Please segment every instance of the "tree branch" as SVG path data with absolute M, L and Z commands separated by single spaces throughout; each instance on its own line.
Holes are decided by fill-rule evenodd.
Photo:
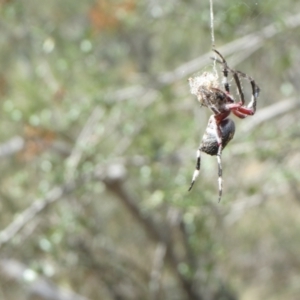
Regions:
M 31 275 L 32 276 L 31 280 L 26 280 L 26 272 L 31 271 L 27 266 L 20 262 L 16 260 L 10 259 L 2 259 L 0 262 L 0 271 L 2 275 L 7 279 L 16 281 L 20 283 L 29 293 L 31 297 L 37 297 L 38 299 L 49 300 L 88 300 L 88 298 L 84 297 L 73 292 L 69 290 L 63 289 L 58 286 L 47 278 L 40 276 L 32 270 Z
M 178 268 L 180 261 L 174 251 L 175 247 L 170 236 L 170 228 L 165 224 L 159 227 L 157 225 L 150 217 L 143 214 L 136 203 L 138 203 L 133 196 L 128 193 L 123 186 L 123 180 L 120 178 L 114 178 L 108 177 L 102 181 L 106 184 L 109 191 L 116 195 L 122 202 L 133 216 L 143 227 L 153 241 L 160 243 L 165 244 L 166 248 L 166 259 L 172 268 L 178 279 L 180 284 L 190 300 L 202 300 L 203 298 L 199 292 L 200 288 L 198 285 L 197 292 L 194 287 L 192 279 L 188 279 L 182 274 Z M 186 261 L 184 262 L 187 264 L 190 262 Z

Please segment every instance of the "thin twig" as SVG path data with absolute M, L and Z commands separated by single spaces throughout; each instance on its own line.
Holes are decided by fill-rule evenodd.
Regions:
M 74 172 L 79 164 L 81 159 L 84 152 L 83 146 L 87 147 L 87 145 L 91 146 L 93 144 L 97 143 L 99 139 L 99 136 L 95 137 L 95 130 L 96 126 L 100 123 L 100 121 L 104 114 L 104 111 L 97 105 L 93 110 L 86 122 L 78 137 L 74 146 L 71 153 L 66 162 L 67 167 L 67 171 L 66 178 L 70 179 L 74 176 Z
M 282 23 L 275 22 L 265 27 L 261 30 L 247 35 L 233 41 L 223 46 L 218 48 L 218 49 L 223 55 L 228 57 L 230 55 L 246 51 L 250 48 L 257 50 L 263 45 L 264 41 L 273 37 L 277 34 L 281 32 L 284 26 L 288 29 L 292 29 L 300 26 L 300 14 L 288 17 L 282 21 Z M 175 69 L 175 70 L 161 74 L 158 78 L 158 81 L 162 84 L 170 84 L 178 80 L 180 80 L 198 71 L 205 66 L 209 62 L 210 52 L 195 59 L 185 63 Z
M 55 187 L 47 194 L 45 198 L 35 200 L 32 205 L 31 205 L 20 214 L 19 214 L 17 218 L 13 221 L 4 229 L 0 233 L 0 248 L 9 241 L 29 222 L 39 213 L 45 209 L 49 204 L 57 200 L 65 194 L 65 185 L 60 187 Z
M 91 174 L 85 174 L 78 179 L 70 181 L 58 187 L 55 187 L 48 192 L 45 197 L 32 201 L 34 202 L 21 213 L 5 228 L 0 232 L 0 248 L 5 244 L 15 237 L 18 232 L 39 214 L 47 208 L 51 203 L 55 202 L 90 180 L 96 178 Z
M 87 298 L 57 285 L 52 281 L 48 278 L 39 275 L 32 270 L 32 271 L 36 278 L 33 280 L 24 280 L 24 275 L 26 271 L 30 270 L 29 266 L 24 265 L 22 262 L 16 260 L 10 259 L 0 259 L 0 272 L 2 276 L 8 281 L 13 280 L 19 282 L 22 287 L 25 287 L 25 290 L 28 297 L 27 299 L 31 299 L 58 300 L 89 300 Z
M 231 204 L 229 212 L 226 215 L 224 219 L 224 225 L 229 227 L 235 225 L 238 220 L 240 220 L 249 209 L 262 205 L 269 197 L 274 196 L 274 191 L 273 187 L 266 185 L 262 191 L 258 194 L 253 195 L 249 197 L 245 197 L 245 198 Z M 285 195 L 290 191 L 290 186 L 284 183 L 276 187 L 276 197 L 281 198 Z
M 193 280 L 184 276 L 179 270 L 178 267 L 180 260 L 175 252 L 175 246 L 169 236 L 170 232 L 169 226 L 158 226 L 151 217 L 144 215 L 136 203 L 139 202 L 131 195 L 128 192 L 124 187 L 122 181 L 118 180 L 110 180 L 103 180 L 109 190 L 118 197 L 137 221 L 140 223 L 149 235 L 154 241 L 164 243 L 166 246 L 166 259 L 172 268 L 177 277 L 180 284 L 187 295 L 191 300 L 203 300 L 201 293 L 197 292 L 202 289 L 198 286 L 197 291 L 193 284 Z M 184 262 L 188 265 L 188 260 Z

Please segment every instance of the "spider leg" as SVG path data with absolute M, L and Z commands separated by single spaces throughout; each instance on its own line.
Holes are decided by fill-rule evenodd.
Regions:
M 188 190 L 189 191 L 191 190 L 200 172 L 201 158 L 201 152 L 199 148 L 197 151 L 197 154 L 196 165 L 192 180 L 191 184 Z
M 224 57 L 216 50 L 213 50 L 221 57 L 222 61 L 217 61 L 223 64 L 223 70 L 224 78 L 227 80 L 224 80 L 224 85 L 225 89 L 228 93 L 230 92 L 229 88 L 228 79 L 228 71 L 230 71 L 231 72 L 237 86 L 238 92 L 242 106 L 245 102 L 245 99 L 241 84 L 239 79 L 238 74 L 240 74 L 244 77 L 248 78 L 249 79 L 247 75 L 241 72 L 237 71 L 234 70 L 229 67 Z
M 230 103 L 225 105 L 226 109 L 231 110 L 236 116 L 241 117 L 242 117 L 243 114 L 244 116 L 245 117 L 250 115 L 254 115 L 254 113 L 253 109 L 243 106 L 241 106 L 241 103 Z M 236 113 L 237 111 L 237 115 Z
M 242 107 L 245 103 L 245 99 L 241 84 L 238 76 L 238 72 L 234 70 L 232 70 L 233 74 L 233 77 L 237 86 L 239 96 L 241 103 Z
M 227 93 L 230 93 L 230 89 L 228 81 L 228 70 L 230 70 L 224 57 L 215 49 L 212 50 L 217 53 L 221 59 L 221 61 L 217 59 L 213 59 L 222 64 L 223 64 L 223 70 L 222 70 L 224 78 L 223 79 L 224 88 Z
M 218 184 L 219 194 L 219 198 L 218 202 L 220 202 L 222 195 L 222 186 L 223 182 L 222 175 L 222 158 L 221 156 L 223 147 L 222 142 L 222 136 L 220 128 L 218 124 L 216 124 L 216 134 L 218 145 L 217 159 L 218 165 Z
M 218 169 L 218 176 L 219 202 L 220 202 L 222 195 L 222 187 L 223 183 L 222 174 L 222 156 L 223 144 L 222 139 L 221 122 L 223 122 L 227 118 L 230 113 L 230 111 L 226 111 L 217 115 L 213 115 L 210 117 L 207 129 L 209 128 L 215 137 L 214 143 L 215 141 L 217 144 L 217 152 L 213 151 L 214 152 L 210 152 L 204 151 L 207 153 L 211 155 L 216 155 L 217 157 Z M 201 146 L 200 149 L 202 149 Z
M 233 114 L 241 119 L 243 119 L 247 117 L 247 115 L 240 112 L 241 111 L 236 110 L 232 110 Z
M 252 95 L 251 100 L 247 107 L 253 111 L 253 115 L 255 113 L 256 109 L 256 105 L 257 99 L 259 95 L 260 91 L 260 89 L 255 82 L 253 78 L 249 76 L 242 72 L 238 71 L 235 72 L 239 74 L 243 77 L 250 81 L 251 86 L 252 90 Z
M 215 49 L 212 50 L 217 53 L 221 60 L 215 59 L 219 63 L 223 64 L 224 84 L 224 87 L 227 93 L 228 91 L 229 93 L 228 75 L 228 71 L 230 71 L 233 75 L 233 77 L 237 86 L 239 95 L 241 102 L 242 106 L 244 105 L 245 101 L 244 94 L 242 90 L 242 89 L 238 75 L 239 75 L 249 80 L 252 88 L 252 95 L 251 100 L 247 107 L 253 111 L 253 115 L 256 111 L 256 102 L 260 92 L 260 89 L 255 82 L 253 78 L 242 72 L 231 69 L 228 65 L 224 57 Z

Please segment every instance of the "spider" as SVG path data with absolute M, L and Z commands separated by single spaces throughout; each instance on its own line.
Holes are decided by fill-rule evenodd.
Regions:
M 222 151 L 234 136 L 235 130 L 235 124 L 229 117 L 231 112 L 237 117 L 242 119 L 248 116 L 256 114 L 256 104 L 260 89 L 255 82 L 253 78 L 242 72 L 231 69 L 228 65 L 224 57 L 217 50 L 213 49 L 220 59 L 212 58 L 222 65 L 223 80 L 224 90 L 221 89 L 218 80 L 218 76 L 211 73 L 206 72 L 197 77 L 189 79 L 192 94 L 196 95 L 201 105 L 209 108 L 213 113 L 209 119 L 208 124 L 197 153 L 196 165 L 189 191 L 191 190 L 200 171 L 201 157 L 201 151 L 213 156 L 217 156 L 218 170 L 218 175 L 219 203 L 222 196 L 222 168 L 221 157 Z M 244 78 L 250 81 L 252 92 L 252 96 L 249 103 L 246 107 L 244 95 L 240 81 L 239 76 Z M 230 86 L 228 80 L 229 71 L 231 73 L 236 85 L 239 98 L 237 103 L 230 92 Z

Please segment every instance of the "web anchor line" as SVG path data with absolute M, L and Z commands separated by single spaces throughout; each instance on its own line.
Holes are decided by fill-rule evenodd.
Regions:
M 210 2 L 210 21 L 211 35 L 211 39 L 212 49 L 215 49 L 215 44 L 214 27 L 214 19 L 213 4 L 213 0 L 209 0 Z M 214 55 L 213 65 L 213 69 L 216 75 L 217 72 L 216 67 L 216 60 L 217 58 L 215 53 Z

